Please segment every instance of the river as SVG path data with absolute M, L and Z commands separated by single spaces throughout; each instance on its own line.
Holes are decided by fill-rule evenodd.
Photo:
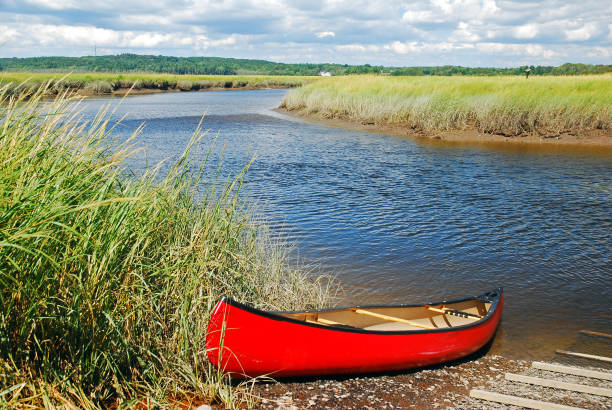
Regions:
M 342 303 L 416 303 L 477 294 L 502 285 L 507 295 L 502 324 L 491 351 L 519 358 L 549 358 L 555 349 L 576 345 L 579 329 L 608 330 L 612 327 L 612 156 L 593 153 L 507 150 L 425 143 L 408 138 L 308 123 L 271 110 L 279 105 L 286 90 L 228 91 L 154 94 L 128 97 L 117 107 L 119 99 L 88 99 L 82 105 L 88 117 L 107 104 L 116 109 L 115 118 L 128 114 L 115 132 L 127 135 L 144 122 L 144 129 L 135 142 L 147 150 L 132 161 L 135 171 L 181 153 L 204 113 L 203 129 L 209 130 L 204 140 L 204 156 L 212 140 L 217 137 L 208 165 L 212 174 L 222 155 L 222 175 L 236 174 L 254 157 L 242 188 L 243 195 L 262 211 L 274 234 L 296 245 L 293 257 L 308 265 L 316 266 L 315 272 L 333 273 L 344 290 Z

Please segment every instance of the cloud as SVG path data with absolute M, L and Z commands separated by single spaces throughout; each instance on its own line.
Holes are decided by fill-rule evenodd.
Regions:
M 433 11 L 429 10 L 407 10 L 402 16 L 401 21 L 405 23 L 441 23 L 446 20 L 437 16 Z
M 412 42 L 403 42 L 395 41 L 390 44 L 385 45 L 384 49 L 392 51 L 399 54 L 405 54 L 429 52 L 444 53 L 451 52 L 455 50 L 470 49 L 475 47 L 471 44 L 467 43 L 456 43 L 446 42 L 434 43 Z
M 59 10 L 72 9 L 78 8 L 78 2 L 71 0 L 30 0 L 26 2 L 39 7 L 55 10 Z
M 23 33 L 27 30 L 4 29 L 0 39 L 4 38 L 8 41 L 22 40 L 28 44 L 39 44 L 43 46 L 71 45 L 94 46 L 106 47 L 110 50 L 119 48 L 150 49 L 160 47 L 170 47 L 189 46 L 199 50 L 205 50 L 211 47 L 222 47 L 235 46 L 244 36 L 233 34 L 229 36 L 213 39 L 201 34 L 186 35 L 182 33 L 140 32 L 103 29 L 91 26 L 61 26 L 36 24 L 27 26 L 28 35 L 26 39 Z
M 345 45 L 339 45 L 335 47 L 335 49 L 340 51 L 359 52 L 375 52 L 379 51 L 381 47 L 374 45 L 351 44 L 347 44 Z
M 477 43 L 476 48 L 480 51 L 486 53 L 493 53 L 511 55 L 515 56 L 520 55 L 527 55 L 533 57 L 540 57 L 544 59 L 549 59 L 558 55 L 559 53 L 541 45 L 533 44 L 515 44 L 493 43 Z
M 595 23 L 587 23 L 582 27 L 578 29 L 572 30 L 566 30 L 565 32 L 566 36 L 569 41 L 584 41 L 588 40 L 598 33 L 599 29 L 598 25 Z
M 532 39 L 536 37 L 539 32 L 539 27 L 535 24 L 529 24 L 525 25 L 519 26 L 513 29 L 514 37 L 518 39 Z
M 602 0 L 583 0 L 579 3 L 562 0 L 525 1 L 521 0 L 389 0 L 383 3 L 366 0 L 162 0 L 153 2 L 144 0 L 3 0 L 0 12 L 0 56 L 75 55 L 90 55 L 94 44 L 106 52 L 161 53 L 171 55 L 209 55 L 244 58 L 263 58 L 286 62 L 328 62 L 397 65 L 430 65 L 451 64 L 474 65 L 517 65 L 528 59 L 530 64 L 560 64 L 570 60 L 590 63 L 610 63 L 608 51 L 612 45 L 612 9 Z
M 325 31 L 321 32 L 315 33 L 315 35 L 317 38 L 334 37 L 335 37 L 335 33 L 331 31 Z
M 452 37 L 460 41 L 474 42 L 480 40 L 481 37 L 477 34 L 469 24 L 464 22 L 460 22 L 457 27 L 458 28 L 452 32 Z

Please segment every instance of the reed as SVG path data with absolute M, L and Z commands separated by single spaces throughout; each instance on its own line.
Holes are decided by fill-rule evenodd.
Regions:
M 7 85 L 6 94 L 34 94 L 39 88 L 44 87 L 47 95 L 57 95 L 67 89 L 80 91 L 83 95 L 92 94 L 107 94 L 120 90 L 124 90 L 132 88 L 136 90 L 164 90 L 183 91 L 213 89 L 260 88 L 289 88 L 298 87 L 315 80 L 320 77 L 297 76 L 201 75 L 183 75 L 136 73 L 124 74 L 102 73 L 69 74 L 47 73 L 25 73 L 5 72 L 0 74 L 0 85 Z
M 322 280 L 310 280 L 299 270 L 288 267 L 285 248 L 270 240 L 264 229 L 255 222 L 238 196 L 245 170 L 234 178 L 216 182 L 202 198 L 196 197 L 196 189 L 204 175 L 191 154 L 205 135 L 199 128 L 178 161 L 162 176 L 159 165 L 138 176 L 131 175 L 124 162 L 134 154 L 132 138 L 122 142 L 113 137 L 113 128 L 105 112 L 88 124 L 79 119 L 78 106 L 63 93 L 52 103 L 40 101 L 46 91 L 44 86 L 28 98 L 8 95 L 6 86 L 0 92 L 0 321 L 0 406 L 72 406 L 80 407 L 145 404 L 164 407 L 188 397 L 220 401 L 230 407 L 249 405 L 249 396 L 227 383 L 225 376 L 211 368 L 204 349 L 208 316 L 220 295 L 225 294 L 260 307 L 279 309 L 304 308 L 326 304 L 328 296 Z
M 335 118 L 354 121 L 404 125 L 408 128 L 425 132 L 473 127 L 482 132 L 510 135 L 535 132 L 547 134 L 566 132 L 577 133 L 593 129 L 612 130 L 612 76 L 608 75 L 572 77 L 532 77 L 527 80 L 523 77 L 405 77 L 353 76 L 324 79 L 289 92 L 282 103 L 282 108 L 324 118 Z

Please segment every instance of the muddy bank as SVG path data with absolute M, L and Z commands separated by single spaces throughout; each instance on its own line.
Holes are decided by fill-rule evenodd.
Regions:
M 477 359 L 437 367 L 391 375 L 297 381 L 269 384 L 258 384 L 254 386 L 253 393 L 261 398 L 255 407 L 264 409 L 287 408 L 312 408 L 373 409 L 396 408 L 418 409 L 431 408 L 485 409 L 492 408 L 511 408 L 507 406 L 470 398 L 468 393 L 472 389 L 478 389 L 585 408 L 612 408 L 612 399 L 608 398 L 507 381 L 503 375 L 508 372 L 575 383 L 587 384 L 599 387 L 612 388 L 612 382 L 559 374 L 531 368 L 531 362 L 516 360 L 511 360 L 498 356 L 485 356 Z
M 569 133 L 526 133 L 519 135 L 508 135 L 483 133 L 472 127 L 459 130 L 428 132 L 415 130 L 405 124 L 383 124 L 371 122 L 363 122 L 340 119 L 330 119 L 299 113 L 301 112 L 279 108 L 274 111 L 310 122 L 328 126 L 353 129 L 409 137 L 420 143 L 441 146 L 479 146 L 517 151 L 532 150 L 558 151 L 562 152 L 566 151 L 571 153 L 577 150 L 608 155 L 612 155 L 612 132 L 608 130 L 591 130 L 577 134 Z

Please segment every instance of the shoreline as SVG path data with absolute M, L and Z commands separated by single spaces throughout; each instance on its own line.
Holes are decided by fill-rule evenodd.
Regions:
M 364 375 L 298 380 L 289 380 L 273 383 L 256 383 L 251 390 L 259 399 L 256 407 L 265 409 L 286 408 L 338 408 L 351 409 L 374 408 L 442 408 L 469 409 L 510 408 L 510 406 L 471 398 L 469 394 L 471 389 L 479 389 L 583 408 L 606 408 L 612 403 L 612 399 L 601 396 L 596 396 L 508 381 L 504 377 L 505 372 L 552 379 L 560 381 L 587 384 L 606 388 L 610 387 L 610 382 L 585 379 L 581 377 L 548 372 L 532 368 L 531 361 L 515 360 L 480 352 L 467 358 L 441 365 L 388 374 Z M 580 366 L 592 369 L 597 369 L 589 366 Z
M 612 132 L 603 130 L 591 130 L 585 133 L 577 134 L 562 133 L 555 136 L 546 136 L 533 133 L 522 136 L 510 136 L 482 133 L 473 128 L 431 132 L 414 131 L 405 124 L 390 124 L 358 121 L 339 118 L 324 118 L 278 107 L 273 111 L 311 123 L 339 128 L 350 129 L 398 136 L 411 139 L 420 144 L 441 147 L 479 147 L 521 152 L 553 152 L 599 154 L 612 157 Z
M 85 97 L 120 97 L 142 95 L 168 93 L 186 93 L 197 92 L 220 91 L 256 90 L 287 89 L 296 88 L 296 86 L 282 85 L 284 86 L 265 86 L 267 87 L 251 86 L 247 85 L 242 87 L 212 87 L 203 89 L 191 90 L 183 90 L 176 88 L 161 89 L 157 88 L 145 88 L 137 89 L 121 88 L 114 90 L 110 93 L 102 93 L 90 92 L 83 89 L 79 89 L 76 91 L 78 96 Z

